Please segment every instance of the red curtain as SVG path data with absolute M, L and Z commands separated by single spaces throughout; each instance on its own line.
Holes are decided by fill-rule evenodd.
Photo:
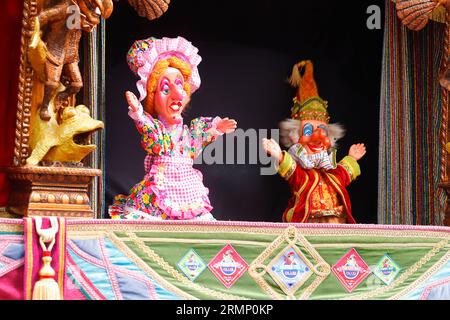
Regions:
M 23 0 L 0 0 L 0 30 L 1 34 L 0 39 L 0 105 L 0 168 L 12 165 L 14 146 L 14 136 L 16 115 L 17 103 L 18 75 L 20 59 L 20 48 L 23 10 Z M 7 204 L 9 193 L 9 186 L 7 178 L 5 174 L 0 172 L 0 207 Z

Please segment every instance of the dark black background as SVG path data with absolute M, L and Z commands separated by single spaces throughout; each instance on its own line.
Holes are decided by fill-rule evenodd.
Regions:
M 295 89 L 289 86 L 286 81 L 294 64 L 302 59 L 311 59 L 315 66 L 315 75 L 321 97 L 329 101 L 330 121 L 342 123 L 348 131 L 339 144 L 338 159 L 346 155 L 351 144 L 361 142 L 366 144 L 368 152 L 360 162 L 363 175 L 348 188 L 352 202 L 353 214 L 358 223 L 376 223 L 377 212 L 378 130 L 383 30 L 369 30 L 365 24 L 369 16 L 366 12 L 368 5 L 379 5 L 383 18 L 384 0 L 359 1 L 215 0 L 172 0 L 168 11 L 159 19 L 152 21 L 139 17 L 124 0 L 115 3 L 114 12 L 106 25 L 106 205 L 110 204 L 117 193 L 128 194 L 129 189 L 144 176 L 143 161 L 146 153 L 140 148 L 140 139 L 133 122 L 127 115 L 127 105 L 123 95 L 126 89 L 137 93 L 135 83 L 138 79 L 129 69 L 126 63 L 126 54 L 133 41 L 153 36 L 157 38 L 183 36 L 195 45 L 203 59 L 199 67 L 202 85 L 194 95 L 185 116 L 185 123 L 198 116 L 227 116 L 237 120 L 239 129 L 269 129 L 278 127 L 278 122 L 289 116 Z M 210 190 L 210 199 L 214 207 L 213 214 L 218 220 L 280 221 L 290 195 L 289 186 L 278 176 L 260 176 L 260 165 L 216 165 L 198 165 L 204 176 L 204 183 Z

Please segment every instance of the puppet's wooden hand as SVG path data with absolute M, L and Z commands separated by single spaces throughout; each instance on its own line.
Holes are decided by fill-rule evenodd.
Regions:
M 140 108 L 140 103 L 136 96 L 131 92 L 130 91 L 126 91 L 125 96 L 128 104 L 130 108 L 133 112 L 138 112 Z
M 274 139 L 270 139 L 270 140 L 264 138 L 263 141 L 263 146 L 266 152 L 272 157 L 276 158 L 279 162 L 280 164 L 283 160 L 283 154 L 281 149 L 279 145 Z
M 219 132 L 221 132 L 225 134 L 231 133 L 235 131 L 237 127 L 237 123 L 234 119 L 224 118 L 217 122 L 217 124 L 216 127 Z
M 349 153 L 348 155 L 355 159 L 357 161 L 361 159 L 365 154 L 366 152 L 366 148 L 364 144 L 355 144 L 350 147 Z

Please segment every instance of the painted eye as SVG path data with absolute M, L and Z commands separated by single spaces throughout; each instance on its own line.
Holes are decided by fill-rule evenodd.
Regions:
M 166 95 L 168 95 L 170 91 L 170 87 L 166 84 L 164 84 L 161 89 L 162 93 Z
M 180 88 L 184 87 L 183 86 L 183 81 L 179 78 L 177 78 L 174 83 Z
M 325 125 L 320 125 L 317 127 L 323 130 L 324 130 L 325 133 L 328 138 L 328 127 Z
M 303 136 L 311 136 L 313 132 L 313 128 L 312 124 L 308 123 L 306 123 L 303 128 Z

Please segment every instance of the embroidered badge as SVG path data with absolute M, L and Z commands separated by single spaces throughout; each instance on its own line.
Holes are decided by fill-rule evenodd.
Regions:
M 373 270 L 373 273 L 387 285 L 390 285 L 401 269 L 395 261 L 387 254 L 385 254 L 380 260 L 377 264 Z
M 245 261 L 236 251 L 229 243 L 224 247 L 219 252 L 210 262 L 208 266 L 211 271 L 228 290 L 248 269 L 248 265 Z
M 268 272 L 275 281 L 285 293 L 289 295 L 294 294 L 297 290 L 309 277 L 312 273 L 311 268 L 307 265 L 311 265 L 306 258 L 296 246 L 288 246 L 278 255 L 275 258 L 268 266 Z
M 204 261 L 197 253 L 194 249 L 190 249 L 178 263 L 177 265 L 180 270 L 193 282 L 207 267 Z
M 352 249 L 343 256 L 332 268 L 333 272 L 339 280 L 349 293 L 353 291 L 371 272 L 369 267 L 366 263 L 356 251 L 353 247 Z

